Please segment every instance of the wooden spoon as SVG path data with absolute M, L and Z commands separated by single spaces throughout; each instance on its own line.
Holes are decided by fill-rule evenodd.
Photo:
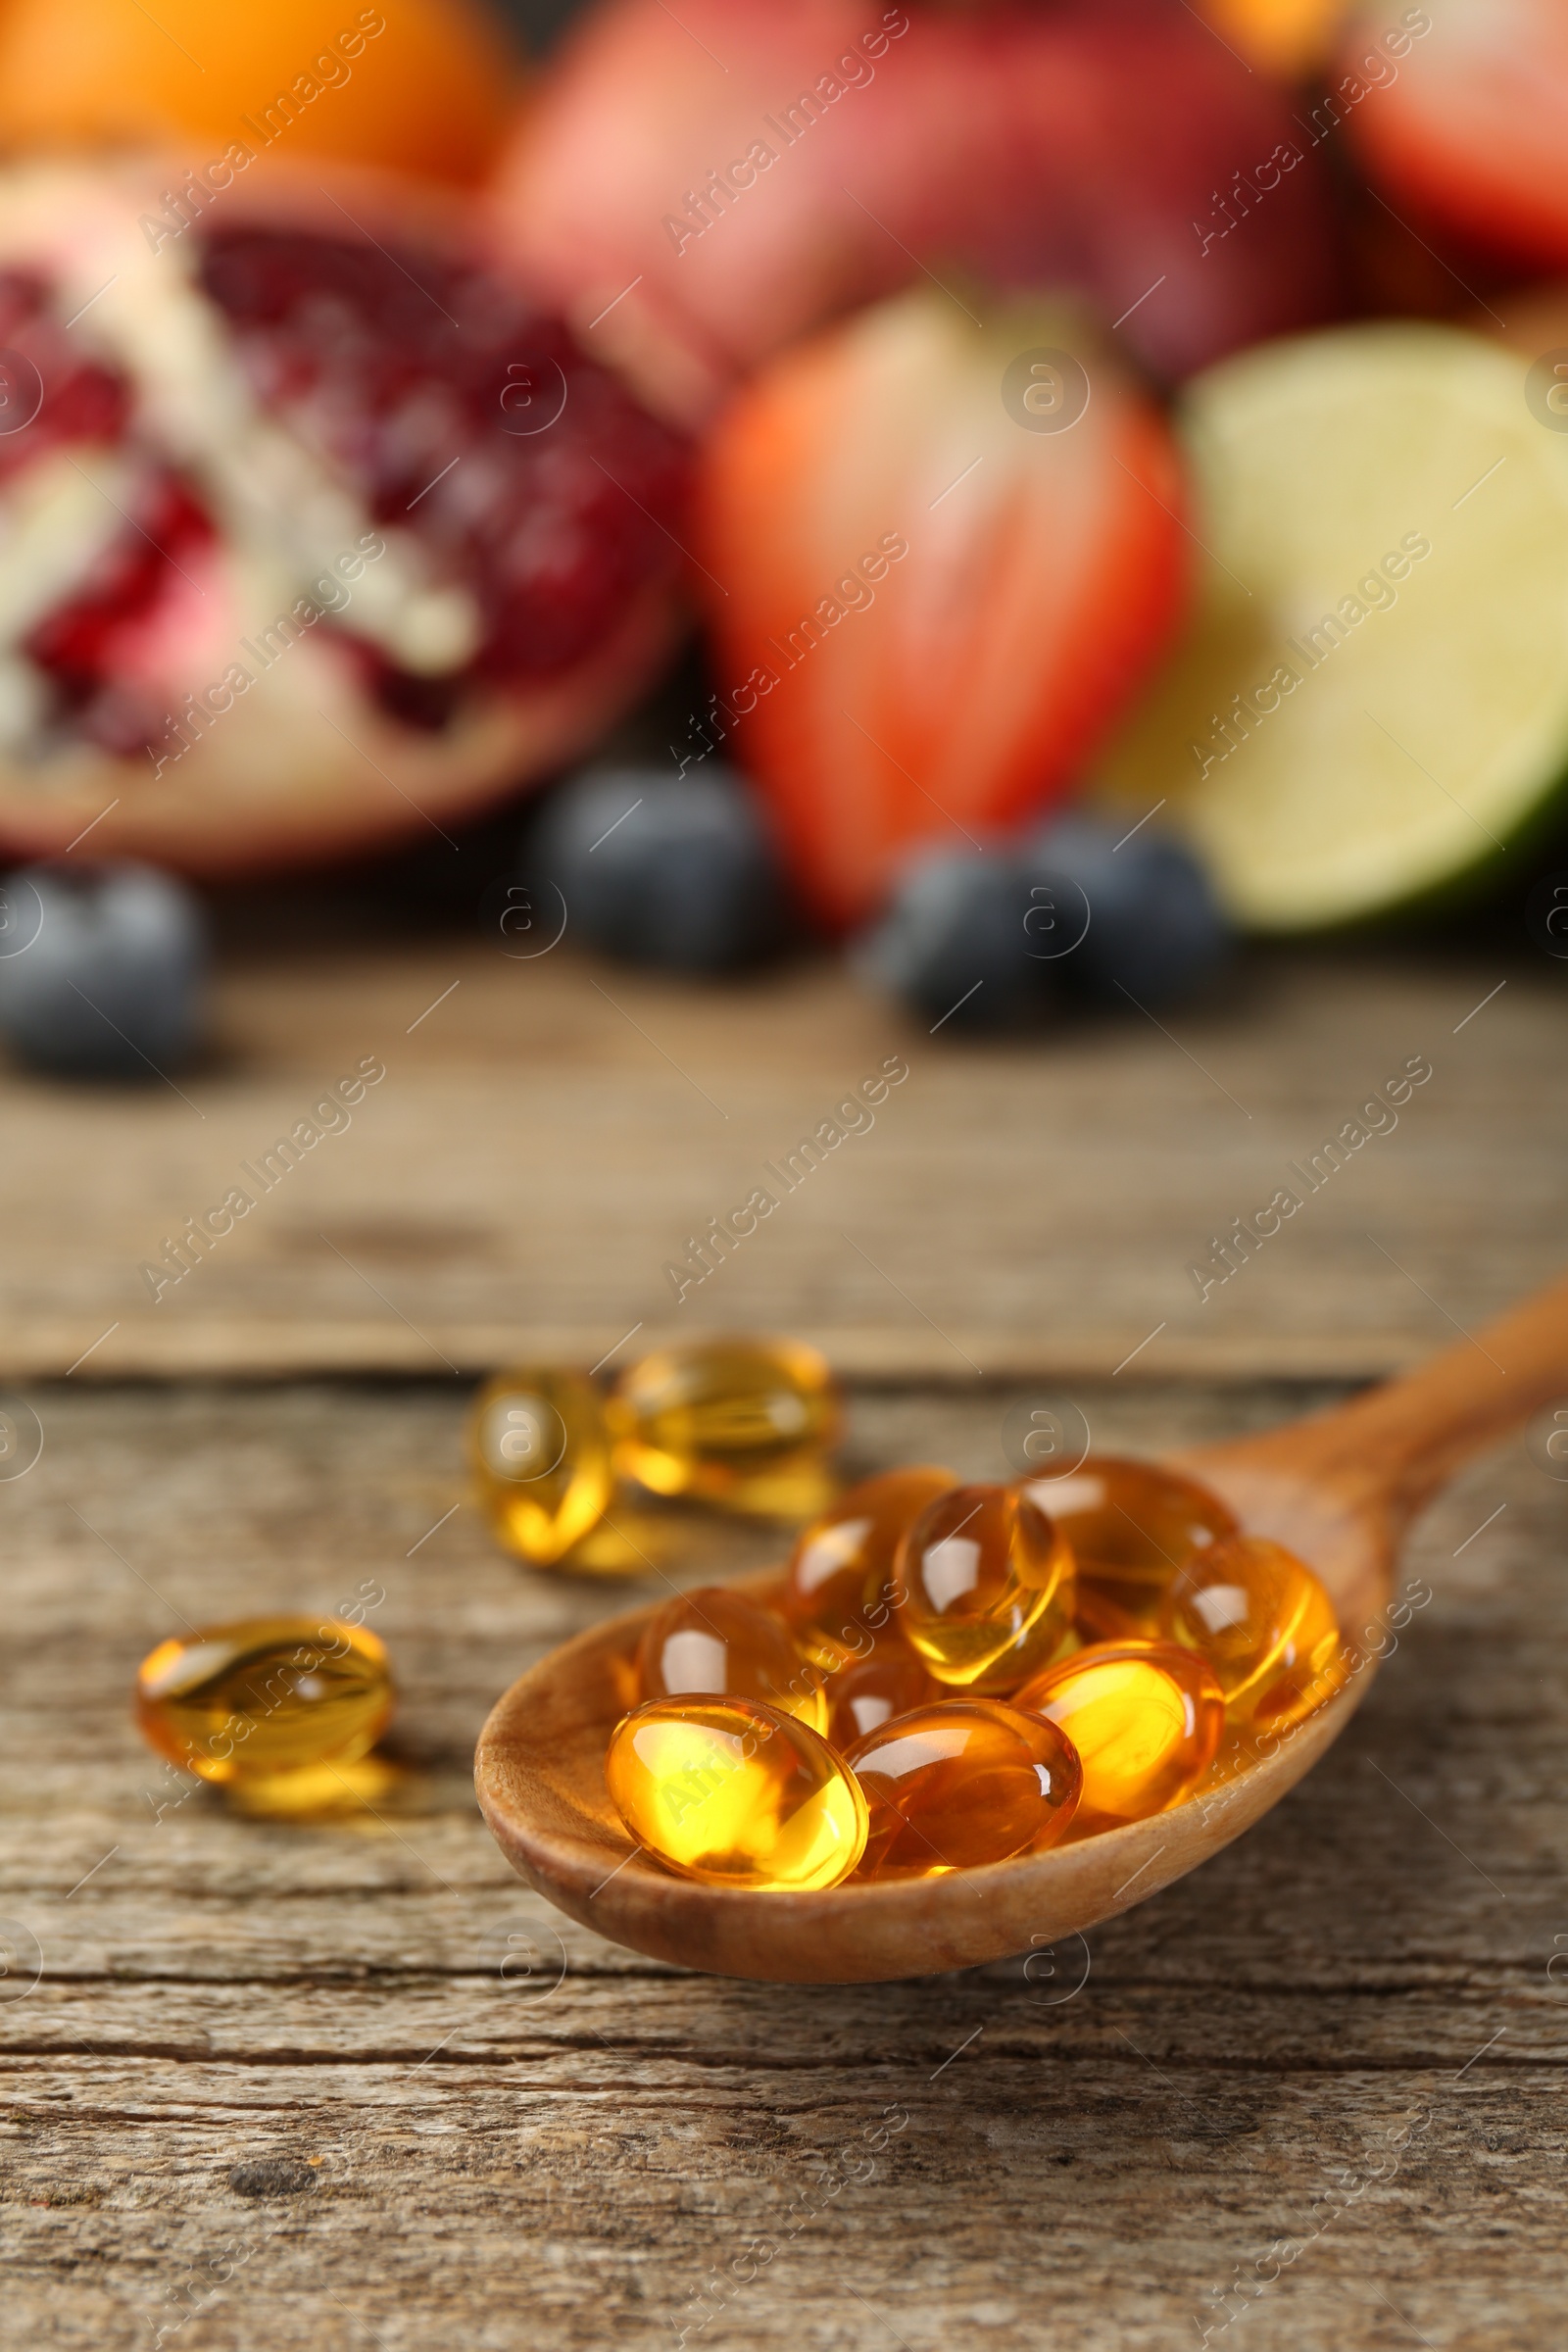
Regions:
M 1248 1530 L 1283 1541 L 1315 1568 L 1336 1603 L 1344 1633 L 1365 1661 L 1342 1691 L 1263 1760 L 1170 1811 L 1053 1851 L 937 1878 L 848 1886 L 823 1893 L 764 1893 L 709 1886 L 668 1874 L 633 1846 L 608 1796 L 602 1764 L 611 1730 L 636 1695 L 632 1659 L 652 1607 L 617 1617 L 578 1637 L 533 1667 L 498 1702 L 481 1736 L 475 1764 L 478 1800 L 494 1836 L 519 1875 L 564 1911 L 606 1936 L 670 1964 L 762 1981 L 819 1983 L 884 1981 L 963 1968 L 1047 1945 L 1143 1901 L 1225 1846 L 1276 1803 L 1337 1739 L 1371 1684 L 1399 1544 L 1408 1525 L 1462 1463 L 1568 1390 L 1568 1280 L 1434 1358 L 1425 1368 L 1324 1414 L 1180 1458 L 1229 1501 Z M 765 1594 L 775 1576 L 737 1579 L 737 1590 Z

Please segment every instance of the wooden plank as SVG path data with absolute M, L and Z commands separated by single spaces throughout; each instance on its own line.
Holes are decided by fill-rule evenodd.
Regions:
M 40 1390 L 45 1451 L 26 1478 L 0 1483 L 8 1633 L 0 1660 L 0 1912 L 41 1946 L 42 1976 L 0 1979 L 0 2341 L 32 2347 L 175 2344 L 182 2352 L 710 2345 L 1108 2352 L 1197 2341 L 1284 2352 L 1383 2352 L 1423 2338 L 1448 2352 L 1556 2347 L 1568 2266 L 1563 2250 L 1564 1740 L 1568 1601 L 1560 1571 L 1564 1492 L 1518 1446 L 1473 1473 L 1418 1532 L 1407 1569 L 1432 1587 L 1341 1748 L 1267 1822 L 1184 1884 L 1074 1946 L 945 1980 L 840 1990 L 749 1986 L 658 1969 L 557 1918 L 508 1872 L 478 1820 L 465 1773 L 474 1734 L 502 1681 L 570 1631 L 638 1593 L 525 1573 L 493 1551 L 464 1493 L 456 1387 Z M 277 1603 L 327 1609 L 369 1580 L 401 1678 L 400 1779 L 371 1813 L 298 1827 L 239 1819 L 208 1790 L 177 1803 L 124 1713 L 135 1658 L 172 1625 Z M 851 1444 L 858 1465 L 936 1455 L 969 1476 L 999 1472 L 1004 1391 L 856 1394 Z M 1284 1385 L 1224 1391 L 1118 1383 L 1085 1394 L 1100 1441 L 1147 1451 L 1267 1422 L 1306 1398 Z M 776 1535 L 679 1519 L 667 1573 L 685 1582 L 766 1558 Z
M 74 1091 L 9 1075 L 0 1080 L 0 1380 L 368 1371 L 450 1377 L 531 1351 L 594 1362 L 637 1326 L 636 1346 L 699 1326 L 784 1328 L 817 1340 L 855 1378 L 921 1383 L 1007 1378 L 1122 1378 L 1364 1377 L 1405 1364 L 1558 1269 L 1568 1098 L 1540 1079 L 1557 1052 L 1562 1010 L 1556 969 L 1490 960 L 1261 958 L 1207 1007 L 1157 1026 L 1134 1014 L 1030 1048 L 924 1036 L 824 964 L 708 994 L 555 955 L 516 964 L 470 942 L 425 941 L 392 953 L 358 946 L 230 961 L 220 987 L 220 1045 L 208 1068 L 146 1093 Z M 1314 1191 L 1290 1175 L 1412 1055 L 1435 1073 Z M 763 1186 L 779 1204 L 677 1303 L 664 1270 L 705 1227 Z M 1188 1264 L 1294 1182 L 1302 1207 L 1201 1301 Z M 255 1205 L 155 1302 L 140 1268 L 238 1186 Z M 790 1188 L 770 1173 L 890 1058 L 910 1073 Z M 248 1174 L 362 1058 L 387 1070 L 285 1173 Z

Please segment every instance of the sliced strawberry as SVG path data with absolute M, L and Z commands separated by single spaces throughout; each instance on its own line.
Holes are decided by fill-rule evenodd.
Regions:
M 931 839 L 956 843 L 1019 820 L 1063 797 L 1170 639 L 1182 609 L 1188 566 L 1178 458 L 1159 414 L 1104 361 L 1072 314 L 1036 305 L 977 322 L 934 289 L 893 300 L 772 366 L 731 406 L 710 441 L 698 508 L 722 703 L 737 724 L 736 750 L 765 793 L 804 893 L 828 921 L 849 925 L 873 912 L 908 851 Z M 1044 358 L 1077 352 L 1087 375 Z
M 1396 20 L 1381 4 L 1362 14 L 1331 78 L 1329 98 L 1378 179 L 1399 204 L 1479 247 L 1534 265 L 1568 265 L 1568 16 L 1559 0 L 1428 0 Z

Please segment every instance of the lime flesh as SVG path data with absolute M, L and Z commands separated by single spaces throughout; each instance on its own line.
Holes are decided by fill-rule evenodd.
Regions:
M 1138 816 L 1159 802 L 1200 850 L 1233 917 L 1257 931 L 1305 931 L 1374 915 L 1449 886 L 1514 844 L 1568 773 L 1568 435 L 1544 425 L 1526 403 L 1524 360 L 1462 331 L 1416 323 L 1348 328 L 1263 347 L 1211 370 L 1189 387 L 1182 426 L 1196 480 L 1191 525 L 1201 546 L 1194 621 L 1185 643 L 1103 768 L 1105 799 Z

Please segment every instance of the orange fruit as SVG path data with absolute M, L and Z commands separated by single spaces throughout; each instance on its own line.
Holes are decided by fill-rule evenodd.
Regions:
M 14 0 L 0 14 L 0 147 L 136 145 L 223 155 L 232 142 L 297 156 L 316 154 L 466 183 L 483 177 L 509 129 L 520 75 L 519 59 L 481 0 L 385 0 L 385 6 L 362 6 L 359 0 L 277 0 L 215 10 L 208 0 L 159 0 L 155 14 L 132 0 Z
M 1348 0 L 1203 0 L 1203 13 L 1210 24 L 1251 64 L 1287 77 L 1306 76 L 1326 64 L 1348 9 Z

